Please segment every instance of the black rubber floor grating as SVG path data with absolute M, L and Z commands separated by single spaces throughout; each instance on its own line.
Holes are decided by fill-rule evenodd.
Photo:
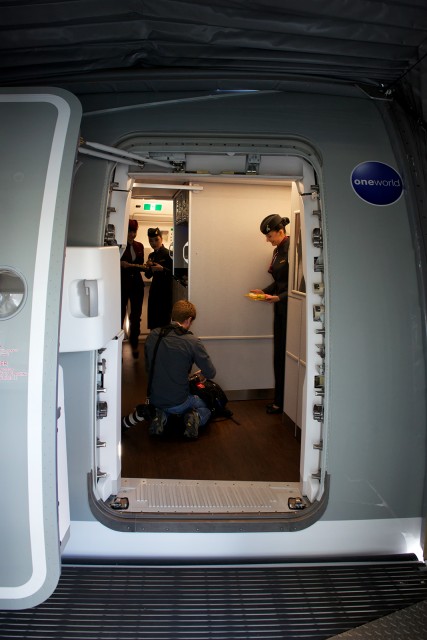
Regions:
M 146 567 L 64 565 L 57 589 L 46 602 L 34 608 L 21 611 L 0 611 L 0 638 L 102 640 L 176 640 L 303 639 L 325 640 L 421 602 L 427 600 L 427 570 L 424 564 L 414 560 L 398 562 L 350 563 L 219 566 Z

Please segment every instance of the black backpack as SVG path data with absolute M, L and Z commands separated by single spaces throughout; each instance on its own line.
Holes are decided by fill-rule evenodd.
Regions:
M 233 415 L 232 411 L 226 408 L 228 402 L 228 398 L 222 388 L 218 384 L 211 380 L 207 379 L 202 382 L 197 374 L 190 377 L 189 386 L 190 394 L 199 396 L 210 410 L 212 414 L 210 419 L 221 418 L 219 417 L 229 418 Z

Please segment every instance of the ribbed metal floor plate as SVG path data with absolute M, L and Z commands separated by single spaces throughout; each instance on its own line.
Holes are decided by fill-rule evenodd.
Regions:
M 300 490 L 300 483 L 268 482 L 217 481 L 122 478 L 119 497 L 127 497 L 129 501 L 129 512 L 149 512 L 208 513 L 281 513 L 288 512 L 288 497 L 301 497 Z
M 183 567 L 75 566 L 65 565 L 56 591 L 44 604 L 29 610 L 0 612 L 0 638 L 104 640 L 178 640 L 296 639 L 326 639 L 427 599 L 427 575 L 425 564 L 412 561 L 371 564 L 349 563 L 322 564 Z

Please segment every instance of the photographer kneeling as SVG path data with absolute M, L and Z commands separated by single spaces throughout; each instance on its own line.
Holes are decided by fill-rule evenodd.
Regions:
M 196 308 L 190 301 L 180 300 L 172 308 L 172 325 L 152 330 L 145 341 L 145 364 L 149 382 L 148 394 L 150 405 L 156 409 L 149 428 L 150 435 L 160 435 L 163 431 L 169 415 L 184 415 L 185 430 L 183 435 L 188 438 L 197 438 L 199 426 L 205 424 L 209 419 L 211 412 L 201 398 L 189 392 L 189 375 L 194 364 L 198 367 L 205 378 L 213 378 L 217 372 L 202 342 L 189 329 L 196 317 Z

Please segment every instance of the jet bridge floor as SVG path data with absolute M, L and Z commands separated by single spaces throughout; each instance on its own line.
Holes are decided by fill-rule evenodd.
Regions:
M 427 567 L 413 556 L 397 557 L 335 560 L 327 563 L 315 560 L 279 564 L 151 566 L 64 564 L 57 589 L 46 602 L 32 609 L 0 612 L 0 638 L 52 638 L 88 640 L 95 639 L 195 640 L 284 639 L 326 640 L 343 633 L 346 640 L 382 638 L 390 623 L 390 638 L 426 639 L 427 589 Z M 381 617 L 382 635 L 369 635 L 371 625 Z M 367 635 L 363 635 L 367 623 Z

